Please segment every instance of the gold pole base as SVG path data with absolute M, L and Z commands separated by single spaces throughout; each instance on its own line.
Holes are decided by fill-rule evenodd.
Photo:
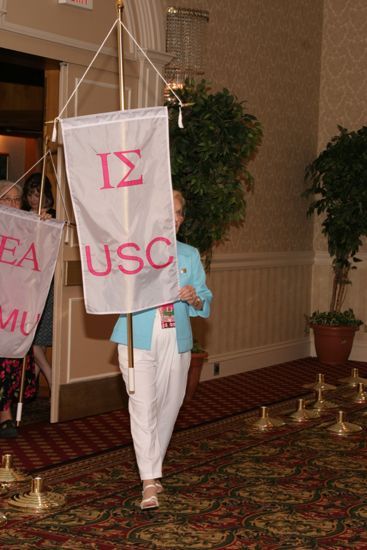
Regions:
M 307 384 L 303 385 L 304 388 L 318 390 L 327 391 L 336 389 L 336 386 L 334 385 L 329 384 L 325 382 L 325 378 L 324 374 L 320 373 L 316 375 L 316 381 L 315 383 Z
M 0 484 L 4 485 L 24 481 L 31 478 L 29 475 L 21 471 L 17 470 L 12 467 L 13 465 L 12 454 L 4 454 L 2 457 L 2 464 L 0 468 Z
M 357 387 L 359 383 L 367 384 L 367 379 L 359 376 L 359 372 L 357 368 L 352 368 L 350 376 L 342 379 L 339 379 L 339 381 L 348 386 L 353 387 Z
M 350 423 L 344 421 L 344 411 L 339 411 L 336 423 L 328 427 L 327 430 L 337 435 L 350 435 L 362 431 L 362 427 L 356 424 Z
M 305 408 L 305 403 L 304 399 L 298 399 L 298 405 L 296 411 L 290 414 L 289 419 L 294 422 L 302 423 L 303 422 L 307 422 L 313 419 L 320 417 L 320 413 L 317 409 L 311 410 Z
M 268 408 L 263 405 L 260 409 L 260 418 L 252 424 L 252 428 L 256 430 L 264 431 L 272 429 L 276 427 L 284 426 L 285 422 L 280 419 L 272 417 L 269 417 Z
M 14 495 L 8 500 L 8 504 L 13 507 L 32 512 L 42 512 L 61 507 L 65 504 L 65 497 L 57 493 L 49 492 L 44 492 L 42 489 L 43 481 L 41 477 L 32 478 L 31 489 L 29 492 Z
M 358 384 L 358 388 L 357 393 L 353 394 L 351 398 L 351 401 L 355 403 L 358 403 L 362 404 L 367 402 L 367 394 L 364 388 L 364 384 L 360 382 Z
M 319 388 L 316 393 L 317 394 L 317 398 L 316 400 L 311 407 L 313 409 L 317 410 L 321 412 L 326 410 L 335 408 L 339 405 L 330 401 L 325 400 L 323 397 L 323 391 Z

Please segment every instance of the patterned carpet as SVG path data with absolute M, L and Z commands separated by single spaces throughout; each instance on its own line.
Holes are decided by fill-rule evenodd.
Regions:
M 340 388 L 328 394 L 328 399 L 335 402 L 337 408 L 328 410 L 322 417 L 300 425 L 289 420 L 289 413 L 295 410 L 296 399 L 271 405 L 270 415 L 283 418 L 286 425 L 263 433 L 255 430 L 253 424 L 258 417 L 258 411 L 251 411 L 176 432 L 168 453 L 164 482 L 166 491 L 160 498 L 160 510 L 142 513 L 139 509 L 140 489 L 131 445 L 49 469 L 42 474 L 48 490 L 65 496 L 67 502 L 60 510 L 39 514 L 32 514 L 14 509 L 8 504 L 12 497 L 30 489 L 24 483 L 7 491 L 2 498 L 1 509 L 7 518 L 7 523 L 0 531 L 0 547 L 4 550 L 66 549 L 107 550 L 185 550 L 273 550 L 334 549 L 365 550 L 367 546 L 367 509 L 366 500 L 367 478 L 366 405 L 356 405 L 351 400 L 351 390 Z M 358 422 L 364 428 L 362 432 L 346 437 L 334 435 L 326 429 L 334 423 L 338 409 L 345 410 L 348 421 Z M 309 392 L 306 397 L 309 407 L 315 399 Z
M 314 358 L 306 358 L 281 364 L 232 376 L 215 379 L 201 383 L 192 401 L 183 406 L 176 424 L 176 431 L 186 430 L 191 427 L 208 424 L 214 421 L 252 410 L 262 405 L 267 405 L 306 394 L 303 384 L 314 382 L 318 373 L 324 373 L 327 381 L 334 384 L 338 384 L 338 379 L 349 375 L 352 367 L 358 368 L 361 376 L 367 376 L 367 363 L 349 361 L 344 365 L 332 367 L 321 364 Z M 47 420 L 48 408 L 48 400 L 40 400 L 45 406 L 37 402 L 25 406 L 24 416 L 25 420 L 20 429 L 20 436 L 14 440 L 0 440 L 1 453 L 12 453 L 16 467 L 35 472 L 44 468 L 66 463 L 87 456 L 93 456 L 102 452 L 123 447 L 131 443 L 127 410 L 119 410 L 96 416 L 51 425 Z M 42 421 L 27 423 L 27 414 L 37 420 L 43 417 Z

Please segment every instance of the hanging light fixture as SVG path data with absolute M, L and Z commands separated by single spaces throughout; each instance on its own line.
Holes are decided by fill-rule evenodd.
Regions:
M 204 10 L 169 7 L 167 11 L 166 32 L 166 51 L 173 56 L 171 61 L 166 65 L 165 72 L 165 77 L 170 86 L 175 90 L 182 87 L 186 78 L 196 78 L 204 73 L 204 61 L 206 44 L 207 26 L 209 19 L 209 12 Z M 169 101 L 170 97 L 169 88 L 165 89 L 165 99 Z

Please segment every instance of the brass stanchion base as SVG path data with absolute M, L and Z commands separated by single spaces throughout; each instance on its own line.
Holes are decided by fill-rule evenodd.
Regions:
M 11 454 L 4 454 L 2 457 L 2 461 L 0 469 L 0 484 L 8 484 L 23 481 L 30 479 L 29 475 L 21 471 L 17 470 L 13 468 L 13 462 Z
M 7 520 L 6 516 L 0 512 L 0 527 L 4 526 L 6 524 Z
M 360 383 L 367 384 L 367 379 L 359 376 L 359 373 L 358 368 L 352 368 L 350 376 L 342 379 L 339 379 L 339 381 L 349 386 L 353 387 L 357 387 L 359 382 Z
M 313 419 L 320 417 L 320 413 L 317 409 L 311 410 L 305 408 L 305 403 L 304 399 L 298 399 L 297 410 L 289 415 L 289 419 L 292 421 L 301 423 L 303 422 L 307 422 Z
M 284 426 L 285 422 L 278 418 L 270 417 L 268 413 L 268 408 L 263 405 L 260 409 L 260 418 L 252 424 L 252 428 L 256 430 L 264 431 L 272 429 L 276 427 Z
M 344 421 L 344 412 L 339 410 L 336 423 L 328 427 L 327 430 L 337 435 L 350 435 L 362 431 L 362 427 L 356 424 L 350 423 Z
M 39 477 L 32 479 L 31 487 L 31 491 L 21 494 L 13 495 L 8 501 L 9 505 L 23 510 L 37 512 L 41 512 L 61 507 L 65 502 L 65 497 L 57 493 L 49 492 L 45 492 L 42 490 L 43 480 Z
M 360 382 L 358 384 L 358 388 L 356 393 L 352 395 L 351 400 L 353 402 L 362 404 L 367 402 L 367 394 L 364 388 L 364 384 Z
M 329 384 L 325 382 L 325 378 L 324 374 L 320 373 L 316 375 L 316 381 L 315 383 L 307 384 L 303 385 L 304 388 L 318 390 L 327 391 L 336 389 L 336 386 L 334 385 Z
M 316 393 L 317 394 L 317 398 L 315 402 L 313 404 L 311 408 L 317 410 L 321 412 L 330 409 L 335 408 L 339 405 L 330 401 L 325 400 L 323 397 L 323 391 L 319 388 Z

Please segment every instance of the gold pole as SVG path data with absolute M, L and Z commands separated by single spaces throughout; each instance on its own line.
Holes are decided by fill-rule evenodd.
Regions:
M 38 211 L 38 215 L 40 215 L 42 210 L 43 197 L 44 193 L 45 172 L 46 168 L 46 155 L 48 143 L 47 128 L 45 124 L 44 137 L 44 143 L 43 150 L 44 156 L 42 166 L 41 184 Z M 26 355 L 23 359 L 21 379 L 19 397 L 17 406 L 16 421 L 18 427 L 22 418 L 23 398 L 25 381 L 26 359 Z
M 124 6 L 124 0 L 116 0 L 116 6 L 118 13 L 119 22 L 118 29 L 118 58 L 119 80 L 120 106 L 120 110 L 125 110 L 124 93 L 124 83 L 123 50 L 122 25 L 121 25 Z
M 116 0 L 116 6 L 119 20 L 118 31 L 118 58 L 119 80 L 120 106 L 120 110 L 125 110 L 124 93 L 123 49 L 122 28 L 122 15 L 124 7 L 124 0 Z M 132 313 L 127 313 L 127 325 L 128 347 L 128 387 L 129 393 L 133 393 L 135 391 L 134 368 L 133 339 Z
M 40 194 L 38 210 L 38 215 L 40 215 L 42 211 L 42 207 L 44 191 L 45 174 L 46 168 L 46 156 L 48 143 L 47 130 L 46 126 L 45 124 L 44 137 L 44 143 L 43 150 L 44 156 L 42 166 L 41 185 L 40 190 Z

